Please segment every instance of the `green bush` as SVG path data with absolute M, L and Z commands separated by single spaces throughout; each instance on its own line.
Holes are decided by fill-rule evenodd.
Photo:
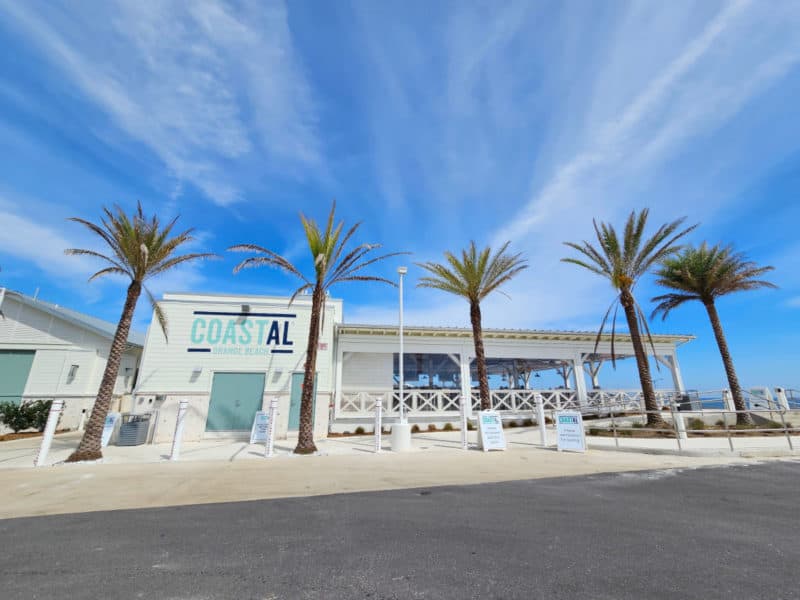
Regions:
M 44 431 L 49 411 L 52 404 L 52 400 L 37 400 L 32 402 L 22 403 L 18 405 L 12 402 L 7 402 L 0 404 L 0 421 L 11 429 L 16 433 L 20 431 L 33 428 L 40 432 Z
M 507 427 L 511 428 L 515 428 L 519 426 L 518 425 L 517 422 L 512 420 L 507 423 Z
M 432 423 L 428 425 L 427 430 L 429 432 L 436 432 L 437 430 L 437 429 L 435 424 Z
M 705 430 L 706 426 L 705 422 L 701 419 L 697 418 L 690 418 L 688 422 L 688 429 L 693 430 Z
M 360 426 L 355 429 L 355 434 L 359 435 L 363 435 L 365 433 L 365 429 L 362 427 Z
M 452 423 L 448 422 L 449 423 L 445 423 L 442 429 L 444 430 L 442 431 L 453 431 L 454 429 Z
M 529 418 L 528 418 L 524 420 L 523 425 L 523 426 L 528 427 L 535 425 L 533 419 Z
M 421 430 L 420 429 L 419 425 L 415 424 L 414 424 L 411 429 L 411 432 L 414 433 L 420 433 Z
M 468 422 L 467 427 L 468 431 L 474 431 L 476 428 L 475 424 L 471 422 Z

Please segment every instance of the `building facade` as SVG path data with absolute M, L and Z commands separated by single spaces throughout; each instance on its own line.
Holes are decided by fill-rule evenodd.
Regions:
M 65 404 L 59 427 L 65 429 L 78 429 L 90 414 L 105 368 L 116 325 L 111 323 L 12 291 L 0 288 L 0 402 L 26 402 L 36 400 L 63 399 Z M 143 335 L 132 331 L 127 349 L 122 358 L 114 394 L 112 410 L 125 410 L 130 403 L 143 347 Z
M 207 294 L 166 294 L 160 302 L 169 324 L 166 338 L 154 318 L 148 330 L 140 375 L 135 392 L 135 412 L 153 412 L 157 417 L 154 441 L 172 440 L 179 403 L 184 399 L 188 401 L 188 411 L 184 429 L 184 439 L 188 441 L 212 437 L 244 436 L 248 434 L 257 410 L 267 410 L 272 399 L 278 398 L 277 436 L 282 439 L 297 431 L 311 309 L 311 296 L 298 296 L 291 305 L 287 297 L 238 296 Z M 328 431 L 329 410 L 334 388 L 334 328 L 342 319 L 342 301 L 327 299 L 318 349 L 314 414 L 314 428 L 316 437 L 324 437 Z

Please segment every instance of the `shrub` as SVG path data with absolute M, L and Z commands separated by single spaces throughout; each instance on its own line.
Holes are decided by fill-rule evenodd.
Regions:
M 468 431 L 474 431 L 476 428 L 475 424 L 471 422 L 468 421 L 467 426 Z
M 33 428 L 40 432 L 44 431 L 52 400 L 37 400 L 32 402 L 22 403 L 18 405 L 12 402 L 7 402 L 0 404 L 0 421 L 9 427 L 16 433 L 23 430 Z
M 528 418 L 523 421 L 523 426 L 528 427 L 529 427 L 534 425 L 534 421 L 532 418 Z
M 448 422 L 449 423 L 445 423 L 442 429 L 444 430 L 442 431 L 453 431 L 454 429 L 452 423 Z
M 517 422 L 512 420 L 508 422 L 507 427 L 511 428 L 515 428 L 519 426 L 518 425 Z
M 360 426 L 355 429 L 355 434 L 357 435 L 361 435 L 365 434 L 365 429 L 362 427 Z
M 427 430 L 429 432 L 436 432 L 437 430 L 437 429 L 435 424 L 432 423 L 428 425 Z
M 696 418 L 690 418 L 688 424 L 689 425 L 688 429 L 693 430 L 703 430 L 707 427 L 705 423 L 702 419 Z M 724 422 L 723 425 L 724 427 Z
M 721 419 L 715 422 L 715 426 L 722 428 L 726 427 L 725 426 L 725 421 Z

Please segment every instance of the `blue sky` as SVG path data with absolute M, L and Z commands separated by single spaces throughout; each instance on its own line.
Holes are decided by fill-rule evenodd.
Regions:
M 232 244 L 256 241 L 308 266 L 297 218 L 299 210 L 323 219 L 333 197 L 345 221 L 363 220 L 360 240 L 415 253 L 407 262 L 438 259 L 444 250 L 508 240 L 532 262 L 530 270 L 484 306 L 485 326 L 593 329 L 613 296 L 609 285 L 559 260 L 566 252 L 561 242 L 589 237 L 592 217 L 620 223 L 631 209 L 651 208 L 653 223 L 684 216 L 702 224 L 691 239 L 730 242 L 759 262 L 775 265 L 777 289 L 720 300 L 719 307 L 744 385 L 784 385 L 800 389 L 800 238 L 797 226 L 800 210 L 800 6 L 795 2 L 367 2 L 169 2 L 0 0 L 0 193 L 0 284 L 112 320 L 121 311 L 123 282 L 85 283 L 95 264 L 62 254 L 65 247 L 95 247 L 97 243 L 66 217 L 97 218 L 103 204 L 144 207 L 197 229 L 197 247 L 220 252 Z M 152 281 L 152 290 L 288 294 L 294 282 L 267 269 L 232 276 L 236 255 L 188 268 Z M 725 378 L 702 306 L 686 306 L 653 330 L 692 333 L 698 337 L 679 353 L 687 387 L 722 388 Z M 415 324 L 462 325 L 469 322 L 465 302 L 412 286 L 420 271 L 410 266 L 406 319 Z M 387 286 L 351 285 L 333 291 L 345 300 L 347 321 L 395 322 L 397 292 Z M 606 375 L 606 384 L 635 382 L 629 365 Z M 655 290 L 647 280 L 637 290 L 645 306 Z M 142 329 L 151 317 L 143 302 L 136 321 Z M 376 271 L 391 277 L 400 259 Z

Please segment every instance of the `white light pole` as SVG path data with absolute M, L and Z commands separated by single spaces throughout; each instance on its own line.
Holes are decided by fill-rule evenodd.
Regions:
M 399 423 L 395 423 L 392 428 L 391 441 L 392 450 L 396 452 L 408 451 L 411 447 L 411 428 L 407 421 L 404 403 L 404 367 L 403 310 L 403 278 L 407 271 L 407 267 L 402 266 L 397 269 L 399 277 L 399 379 Z
M 407 267 L 402 266 L 398 268 L 399 280 L 399 386 L 400 408 L 400 423 L 407 424 L 405 413 L 404 400 L 404 330 L 403 307 L 403 282 L 404 276 L 407 272 Z

